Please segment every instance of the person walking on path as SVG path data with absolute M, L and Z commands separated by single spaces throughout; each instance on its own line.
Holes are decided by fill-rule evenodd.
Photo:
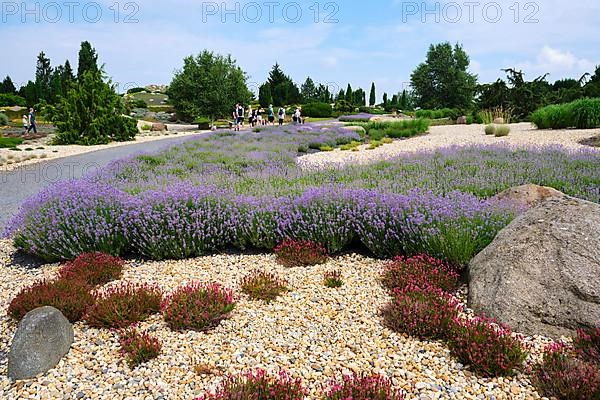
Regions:
M 29 118 L 27 114 L 24 114 L 22 117 L 22 122 L 24 130 L 22 134 L 24 135 L 27 133 L 29 126 Z
M 236 117 L 236 130 L 239 131 L 241 126 L 243 126 L 244 120 L 244 109 L 242 105 L 238 104 L 236 106 L 236 113 L 235 111 Z
M 284 121 L 285 117 L 285 109 L 282 107 L 280 107 L 278 112 L 279 122 L 279 126 L 283 126 Z
M 34 134 L 37 134 L 37 130 L 35 116 L 35 112 L 34 108 L 30 108 L 28 116 L 29 128 L 28 126 L 27 133 L 28 133 L 33 129 Z
M 268 110 L 268 121 L 270 125 L 274 125 L 275 118 L 273 106 L 274 105 L 270 104 Z

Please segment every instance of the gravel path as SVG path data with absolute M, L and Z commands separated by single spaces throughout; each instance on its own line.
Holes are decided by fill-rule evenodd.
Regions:
M 114 160 L 126 157 L 139 152 L 149 152 L 156 151 L 162 148 L 177 144 L 192 137 L 196 137 L 202 133 L 191 135 L 179 135 L 175 137 L 164 137 L 157 140 L 145 141 L 129 144 L 109 147 L 102 150 L 97 150 L 80 154 L 24 165 L 7 171 L 0 168 L 0 234 L 9 220 L 17 211 L 23 201 L 39 192 L 43 188 L 59 181 L 77 178 L 101 168 Z M 84 147 L 83 150 L 90 150 L 90 147 Z
M 550 145 L 560 145 L 573 150 L 584 149 L 590 149 L 590 147 L 577 143 L 582 140 L 591 138 L 600 134 L 600 129 L 588 130 L 538 130 L 528 123 L 510 124 L 511 132 L 508 137 L 500 138 L 485 135 L 483 125 L 456 125 L 431 127 L 429 134 L 404 140 L 398 140 L 373 150 L 367 150 L 367 146 L 361 146 L 358 152 L 336 150 L 332 152 L 324 152 L 307 155 L 299 158 L 298 163 L 304 168 L 319 168 L 347 164 L 363 164 L 391 158 L 401 154 L 432 150 L 453 145 L 507 144 L 522 147 L 526 147 Z
M 13 385 L 6 376 L 8 346 L 17 324 L 6 316 L 6 308 L 19 289 L 42 277 L 54 277 L 58 265 L 48 265 L 35 271 L 16 267 L 6 268 L 12 251 L 6 242 L 0 244 L 0 266 L 5 274 L 0 286 L 0 399 L 46 398 L 59 399 L 190 399 L 216 386 L 224 373 L 238 373 L 257 366 L 273 372 L 282 367 L 303 380 L 310 390 L 310 399 L 317 399 L 318 389 L 333 377 L 353 371 L 380 373 L 392 378 L 394 385 L 407 391 L 409 399 L 533 399 L 540 398 L 524 375 L 508 378 L 486 379 L 478 378 L 451 357 L 448 349 L 442 343 L 422 341 L 394 333 L 382 326 L 378 311 L 390 298 L 377 282 L 384 262 L 353 254 L 340 256 L 323 265 L 309 268 L 285 268 L 276 263 L 273 255 L 219 255 L 180 261 L 150 262 L 128 262 L 123 280 L 142 282 L 156 282 L 168 291 L 190 280 L 217 281 L 239 292 L 238 281 L 255 268 L 259 267 L 285 278 L 291 290 L 270 304 L 250 300 L 242 294 L 231 317 L 212 331 L 205 333 L 191 332 L 177 333 L 170 330 L 158 315 L 140 325 L 162 340 L 163 350 L 158 358 L 131 371 L 118 354 L 117 336 L 114 332 L 89 328 L 83 323 L 75 323 L 75 342 L 71 351 L 56 367 L 43 376 Z M 341 289 L 328 289 L 322 284 L 323 272 L 339 268 L 345 284 Z M 544 341 L 539 338 L 534 341 L 538 350 Z

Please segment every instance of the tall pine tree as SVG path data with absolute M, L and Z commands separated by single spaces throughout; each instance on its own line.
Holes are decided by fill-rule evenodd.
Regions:
M 369 101 L 369 106 L 373 107 L 376 103 L 376 91 L 374 82 L 373 82 L 371 87 Z
M 96 72 L 99 70 L 97 62 L 98 56 L 95 50 L 88 41 L 83 41 L 81 45 L 78 58 L 78 65 L 77 80 L 81 81 L 82 77 L 87 71 Z
M 16 94 L 16 88 L 10 76 L 6 76 L 6 77 L 2 82 L 0 85 L 0 93 L 9 94 Z
M 51 101 L 52 93 L 52 89 L 51 84 L 52 80 L 53 70 L 51 66 L 50 59 L 46 57 L 45 53 L 43 51 L 38 54 L 35 77 L 36 95 L 36 102 L 40 100 Z

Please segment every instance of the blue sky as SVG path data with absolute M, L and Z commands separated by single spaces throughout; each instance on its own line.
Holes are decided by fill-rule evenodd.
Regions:
M 367 2 L 349 1 L 220 1 L 210 2 L 175 0 L 171 1 L 146 0 L 134 2 L 114 0 L 99 0 L 95 2 L 1 2 L 0 39 L 1 43 L 0 76 L 10 75 L 16 83 L 23 83 L 34 76 L 36 55 L 43 49 L 55 65 L 67 59 L 75 66 L 80 42 L 88 39 L 97 50 L 108 74 L 122 88 L 169 82 L 175 70 L 181 67 L 183 57 L 208 49 L 224 54 L 230 53 L 250 76 L 249 83 L 253 90 L 264 81 L 271 66 L 276 62 L 299 84 L 308 76 L 335 89 L 346 87 L 347 83 L 369 90 L 371 80 L 376 83 L 379 99 L 383 92 L 394 93 L 406 86 L 412 71 L 425 57 L 429 44 L 446 41 L 462 43 L 471 58 L 471 70 L 479 75 L 480 81 L 487 82 L 503 76 L 501 68 L 514 67 L 523 69 L 529 79 L 548 72 L 551 80 L 567 77 L 579 78 L 584 72 L 591 72 L 600 62 L 600 4 L 597 0 L 491 1 L 426 1 L 376 0 Z

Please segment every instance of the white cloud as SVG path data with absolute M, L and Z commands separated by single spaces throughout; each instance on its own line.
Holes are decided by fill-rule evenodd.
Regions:
M 537 75 L 550 74 L 550 80 L 557 79 L 561 79 L 567 77 L 578 78 L 587 72 L 593 72 L 596 65 L 600 64 L 600 61 L 595 62 L 588 59 L 576 56 L 572 52 L 555 48 L 545 45 L 538 53 L 535 61 L 523 61 L 516 64 L 517 68 L 521 69 L 530 76 Z

